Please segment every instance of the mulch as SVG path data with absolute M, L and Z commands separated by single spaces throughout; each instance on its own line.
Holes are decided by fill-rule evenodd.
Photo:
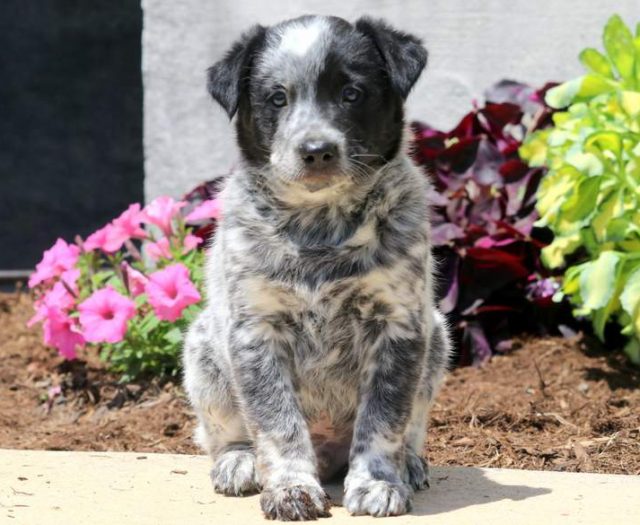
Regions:
M 497 356 L 481 368 L 460 368 L 450 374 L 431 413 L 427 454 L 432 464 L 628 474 L 640 475 L 640 370 L 629 365 L 620 353 L 608 353 L 587 338 L 579 336 L 571 339 L 553 338 L 522 339 L 509 354 Z M 201 453 L 191 440 L 195 419 L 180 385 L 169 381 L 144 381 L 122 385 L 93 354 L 83 354 L 81 359 L 66 363 L 53 351 L 43 346 L 39 329 L 27 329 L 25 323 L 32 314 L 32 298 L 26 293 L 0 294 L 0 448 L 28 449 Z

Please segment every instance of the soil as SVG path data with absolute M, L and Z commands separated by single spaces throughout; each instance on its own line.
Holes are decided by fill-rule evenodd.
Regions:
M 606 353 L 582 336 L 570 339 L 552 338 L 525 339 L 517 343 L 518 350 L 494 358 L 482 368 L 460 368 L 450 374 L 432 411 L 427 454 L 432 464 L 631 474 L 640 475 L 640 370 L 629 365 L 620 354 Z M 32 301 L 27 293 L 0 294 L 0 447 L 27 449 L 201 453 L 191 440 L 195 419 L 180 386 L 168 381 L 157 381 L 122 384 L 93 356 L 83 355 L 81 360 L 66 362 L 42 344 L 40 330 L 26 328 L 25 323 L 32 314 Z

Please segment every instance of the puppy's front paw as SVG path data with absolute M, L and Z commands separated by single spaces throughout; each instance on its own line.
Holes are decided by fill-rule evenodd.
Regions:
M 411 493 L 407 486 L 401 482 L 396 483 L 383 480 L 368 479 L 348 484 L 343 502 L 345 507 L 351 514 L 358 515 L 368 514 L 377 517 L 401 515 L 411 511 Z
M 256 493 L 260 489 L 256 476 L 255 464 L 256 460 L 255 455 L 251 450 L 230 450 L 220 455 L 215 462 L 211 472 L 211 478 L 216 492 L 229 496 L 238 496 Z
M 284 521 L 291 521 L 314 520 L 320 517 L 329 517 L 330 501 L 328 496 L 320 486 L 306 485 L 294 485 L 290 486 L 277 487 L 263 491 L 260 500 L 261 507 L 267 519 L 276 519 Z
M 415 490 L 421 490 L 430 486 L 429 479 L 429 467 L 426 459 L 418 455 L 415 452 L 407 450 L 406 455 L 406 469 L 403 478 L 404 481 Z

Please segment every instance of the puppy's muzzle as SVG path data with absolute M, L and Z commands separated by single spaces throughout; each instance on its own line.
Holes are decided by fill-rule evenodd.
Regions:
M 299 145 L 298 151 L 306 169 L 312 172 L 316 172 L 332 170 L 338 165 L 339 159 L 339 152 L 337 144 L 329 141 L 319 140 L 306 140 Z

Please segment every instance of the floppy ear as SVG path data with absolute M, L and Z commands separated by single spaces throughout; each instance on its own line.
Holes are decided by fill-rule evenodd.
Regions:
M 210 94 L 226 111 L 231 120 L 237 109 L 240 96 L 247 83 L 251 64 L 251 60 L 264 41 L 266 28 L 259 25 L 255 25 L 245 33 L 233 45 L 224 58 L 208 69 L 208 78 L 207 87 Z
M 406 33 L 393 29 L 381 20 L 375 20 L 368 17 L 363 17 L 355 22 L 356 29 L 373 40 L 385 61 L 392 87 L 405 99 L 419 77 L 427 62 L 427 51 L 423 46 L 420 39 Z

